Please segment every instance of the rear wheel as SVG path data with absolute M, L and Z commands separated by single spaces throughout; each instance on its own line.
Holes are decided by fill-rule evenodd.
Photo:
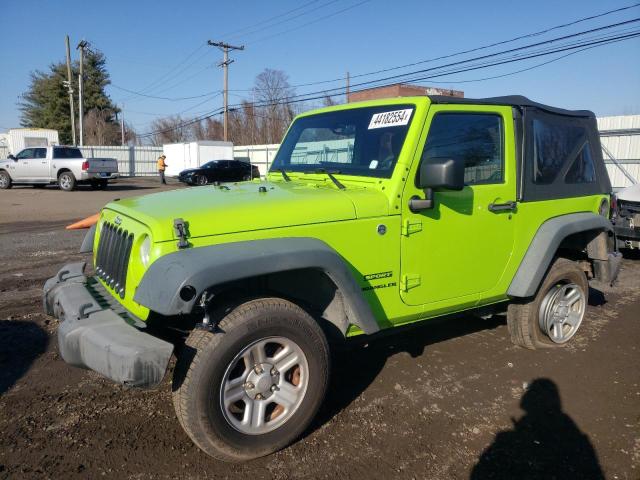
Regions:
M 548 272 L 536 296 L 526 302 L 510 304 L 508 308 L 507 321 L 513 343 L 531 349 L 543 347 L 564 345 L 574 337 L 582 323 L 588 302 L 588 282 L 584 271 L 573 261 L 563 258 L 557 258 Z
M 287 446 L 303 433 L 315 415 L 324 397 L 328 383 L 329 353 L 327 341 L 317 322 L 298 306 L 285 300 L 276 298 L 263 298 L 245 303 L 234 310 L 219 323 L 218 333 L 195 329 L 190 335 L 183 352 L 179 355 L 174 376 L 173 399 L 177 415 L 186 432 L 198 447 L 211 456 L 224 461 L 243 461 L 266 455 Z
M 74 175 L 71 172 L 67 171 L 59 174 L 58 179 L 58 183 L 60 188 L 65 191 L 71 191 L 75 189 L 76 184 L 76 180 Z
M 4 171 L 0 171 L 0 189 L 10 189 L 12 186 L 12 180 L 8 173 Z

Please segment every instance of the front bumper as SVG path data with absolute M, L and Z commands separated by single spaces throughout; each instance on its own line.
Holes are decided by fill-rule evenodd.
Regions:
M 58 342 L 61 356 L 68 364 L 93 370 L 118 383 L 140 387 L 153 387 L 161 382 L 165 374 L 173 349 L 172 344 L 142 331 L 126 321 L 126 313 L 108 305 L 109 296 L 99 282 L 84 275 L 85 262 L 66 264 L 57 274 L 44 284 L 43 304 L 44 312 L 59 319 Z

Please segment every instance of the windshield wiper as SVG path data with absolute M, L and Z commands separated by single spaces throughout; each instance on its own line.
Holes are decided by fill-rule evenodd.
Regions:
M 282 175 L 285 181 L 287 182 L 291 181 L 291 179 L 286 172 L 285 169 L 281 168 L 276 170 L 282 174 Z
M 327 174 L 327 175 L 338 188 L 342 190 L 346 189 L 346 187 L 336 178 L 335 178 L 334 174 L 340 174 L 341 172 L 337 170 L 331 171 L 329 171 L 323 168 L 322 168 L 310 171 L 306 171 L 303 173 L 307 174 L 314 173 L 316 174 L 321 173 Z

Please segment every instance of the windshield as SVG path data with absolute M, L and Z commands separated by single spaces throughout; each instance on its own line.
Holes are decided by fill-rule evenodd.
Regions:
M 272 171 L 284 170 L 289 171 L 312 172 L 320 170 L 337 173 L 366 176 L 390 178 L 401 150 L 411 121 L 414 105 L 387 105 L 330 112 L 300 118 L 294 122 L 280 147 L 271 167 Z
M 209 161 L 201 166 L 200 168 L 215 168 L 217 164 L 217 161 Z

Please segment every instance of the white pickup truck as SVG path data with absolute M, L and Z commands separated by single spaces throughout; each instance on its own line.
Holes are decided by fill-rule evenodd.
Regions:
M 80 183 L 88 183 L 94 188 L 106 188 L 109 180 L 118 178 L 118 167 L 117 160 L 112 158 L 84 158 L 79 148 L 67 146 L 42 147 L 26 148 L 14 156 L 10 154 L 8 159 L 0 161 L 0 189 L 9 189 L 15 184 L 29 184 L 35 187 L 57 183 L 62 190 L 71 191 Z

